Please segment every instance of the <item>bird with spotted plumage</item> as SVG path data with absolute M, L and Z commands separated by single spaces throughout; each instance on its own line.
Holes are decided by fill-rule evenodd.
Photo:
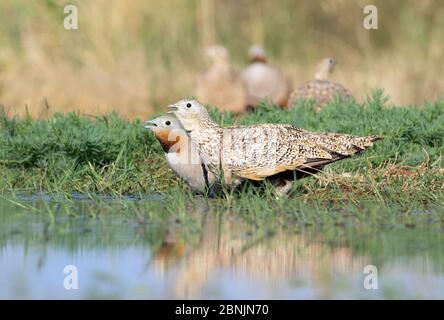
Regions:
M 304 83 L 291 93 L 288 104 L 289 108 L 294 108 L 298 101 L 305 100 L 314 100 L 315 106 L 315 110 L 318 112 L 330 102 L 338 97 L 343 100 L 353 99 L 353 96 L 351 92 L 341 84 L 328 80 L 329 75 L 332 74 L 337 63 L 334 59 L 329 57 L 324 59 L 318 63 L 315 73 L 315 80 Z
M 280 182 L 279 187 L 283 193 L 289 192 L 296 171 L 312 174 L 320 171 L 326 165 L 362 152 L 373 145 L 375 141 L 383 139 L 377 135 L 364 137 L 354 136 L 349 134 L 312 132 L 286 124 L 259 124 L 255 125 L 222 127 L 212 120 L 206 108 L 196 100 L 182 100 L 169 106 L 170 110 L 179 120 L 189 136 L 191 143 L 197 151 L 202 162 L 214 176 L 221 178 L 221 182 L 228 188 L 235 187 L 245 180 L 261 181 L 268 178 L 277 177 Z

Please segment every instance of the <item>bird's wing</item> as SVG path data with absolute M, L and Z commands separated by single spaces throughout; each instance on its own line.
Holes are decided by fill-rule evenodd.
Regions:
M 288 171 L 293 171 L 297 167 L 303 164 L 304 160 L 301 159 L 297 164 L 295 163 L 286 165 L 284 164 L 273 167 L 263 167 L 259 166 L 244 168 L 246 169 L 233 170 L 233 174 L 242 178 L 246 178 L 246 179 L 258 181 L 263 180 L 268 177 L 275 175 L 281 172 Z
M 372 146 L 374 142 L 384 138 L 380 136 L 371 136 L 363 137 L 355 136 L 347 134 L 331 133 L 318 133 L 314 132 L 309 134 L 312 140 L 319 144 L 324 148 L 330 151 L 349 156 L 350 155 L 361 152 Z
M 299 87 L 291 94 L 289 102 L 290 107 L 293 107 L 295 103 L 299 100 L 308 100 L 312 99 L 315 100 L 318 106 L 323 106 L 332 100 L 339 96 L 343 99 L 352 99 L 353 96 L 350 90 L 346 88 L 342 85 L 338 83 L 327 80 L 315 80 L 303 84 Z
M 259 126 L 243 127 L 244 131 L 243 134 L 246 138 L 246 145 L 243 150 L 251 155 L 248 159 L 242 159 L 242 154 L 234 153 L 232 155 L 234 165 L 230 168 L 233 174 L 243 178 L 254 180 L 262 180 L 267 177 L 272 176 L 284 171 L 290 171 L 308 169 L 320 169 L 326 165 L 360 152 L 371 146 L 372 142 L 382 138 L 378 136 L 364 137 L 358 137 L 344 134 L 324 133 L 316 133 L 310 132 L 287 125 L 265 125 L 264 128 L 268 129 L 268 133 L 263 139 L 251 138 L 262 128 Z M 275 130 L 276 135 L 272 135 L 273 143 L 267 143 L 265 137 L 271 137 L 270 133 Z M 241 161 L 236 164 L 237 159 Z M 271 144 L 274 148 L 269 148 Z M 255 157 L 251 157 L 252 153 Z
M 336 156 L 311 139 L 308 132 L 288 125 L 266 125 L 260 126 L 243 127 L 241 132 L 242 136 L 238 139 L 239 143 L 236 144 L 236 148 L 231 148 L 228 158 L 228 166 L 233 174 L 243 178 L 254 180 L 262 180 L 268 177 L 287 170 L 292 171 L 302 166 L 306 167 L 318 163 L 327 163 L 332 161 L 336 161 Z M 258 138 L 258 134 L 262 129 L 268 133 Z

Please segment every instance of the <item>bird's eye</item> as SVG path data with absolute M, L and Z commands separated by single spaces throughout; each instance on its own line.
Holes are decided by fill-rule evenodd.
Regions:
M 189 108 L 191 108 L 192 104 L 191 103 L 187 103 L 186 107 Z
M 333 58 L 332 60 L 331 58 L 329 61 L 330 64 L 333 64 L 334 62 Z
M 165 123 L 168 127 L 171 123 L 170 121 L 166 121 Z

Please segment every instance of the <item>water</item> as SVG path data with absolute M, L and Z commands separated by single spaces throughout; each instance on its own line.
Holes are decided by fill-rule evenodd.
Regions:
M 107 198 L 102 201 L 93 201 L 78 197 L 66 204 L 63 199 L 45 197 L 23 197 L 18 200 L 0 199 L 0 299 L 77 299 L 100 298 L 147 299 L 179 298 L 228 299 L 315 299 L 444 298 L 444 235 L 442 226 L 436 225 L 391 227 L 379 226 L 369 228 L 338 226 L 326 229 L 318 226 L 295 228 L 280 226 L 265 228 L 229 212 L 217 213 L 209 207 L 195 208 L 184 215 L 167 213 L 161 197 L 118 199 Z M 369 264 L 377 267 L 377 289 L 365 289 L 366 275 L 364 270 Z M 64 274 L 65 266 L 74 266 L 77 273 L 77 289 L 66 289 L 66 277 L 73 277 L 72 269 Z

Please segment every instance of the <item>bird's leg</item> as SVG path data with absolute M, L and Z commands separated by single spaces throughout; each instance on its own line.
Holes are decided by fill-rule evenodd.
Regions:
M 279 196 L 283 196 L 288 194 L 292 189 L 293 185 L 293 180 L 283 179 L 275 186 L 276 192 Z
M 233 180 L 231 172 L 222 162 L 221 169 L 222 169 L 221 172 L 222 175 L 221 180 L 226 187 L 231 188 L 233 183 Z

